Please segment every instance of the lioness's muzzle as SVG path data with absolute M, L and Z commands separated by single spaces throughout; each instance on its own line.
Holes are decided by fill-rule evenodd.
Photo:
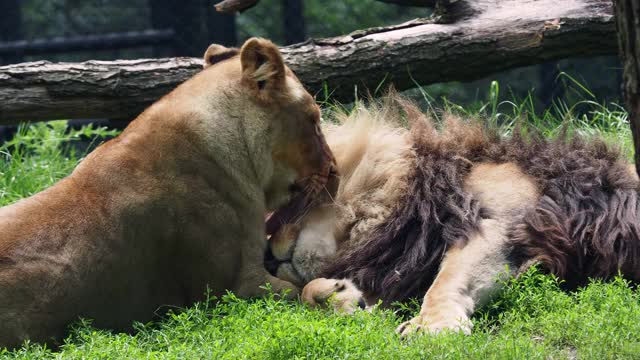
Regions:
M 326 176 L 322 176 L 316 175 L 310 177 L 306 180 L 310 183 L 301 186 L 305 190 L 294 197 L 284 206 L 273 213 L 266 219 L 266 235 L 273 235 L 285 224 L 289 224 L 297 222 L 304 214 L 309 209 L 313 207 L 333 201 L 339 186 L 339 176 L 335 166 L 331 166 L 328 171 Z

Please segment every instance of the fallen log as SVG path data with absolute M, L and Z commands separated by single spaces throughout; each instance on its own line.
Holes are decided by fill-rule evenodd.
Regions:
M 225 0 L 220 2 L 215 5 L 216 11 L 229 14 L 234 14 L 239 12 L 243 12 L 255 6 L 260 0 Z M 435 7 L 437 0 L 377 0 L 382 2 L 405 6 L 416 6 Z M 451 0 L 444 0 L 449 1 Z
M 616 54 L 617 46 L 612 4 L 609 0 L 476 0 L 447 10 L 458 20 L 453 23 L 441 24 L 439 19 L 418 19 L 399 25 L 361 30 L 345 36 L 313 40 L 282 48 L 283 57 L 311 92 L 319 92 L 327 88 L 334 99 L 345 102 L 353 100 L 355 85 L 359 90 L 376 89 L 383 81 L 401 90 L 421 85 L 447 81 L 470 81 L 501 70 L 569 57 Z M 177 58 L 121 61 L 92 61 L 81 63 L 63 63 L 35 62 L 0 67 L 0 123 L 80 117 L 87 118 L 132 118 L 152 102 L 198 71 L 201 63 L 199 59 Z M 454 9 L 467 12 L 472 3 L 474 15 L 460 18 Z
M 215 5 L 216 11 L 223 13 L 232 14 L 245 11 L 256 5 L 260 0 L 225 0 Z

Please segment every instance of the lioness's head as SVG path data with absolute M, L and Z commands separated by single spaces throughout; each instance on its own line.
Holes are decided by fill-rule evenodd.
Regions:
M 211 144 L 213 153 L 224 147 L 236 146 L 235 151 L 252 160 L 244 174 L 254 178 L 264 190 L 267 209 L 274 209 L 282 205 L 299 193 L 316 194 L 325 188 L 329 176 L 334 172 L 335 162 L 319 127 L 320 110 L 314 100 L 294 74 L 284 63 L 279 49 L 268 40 L 253 38 L 245 42 L 240 50 L 213 44 L 206 50 L 204 57 L 204 70 L 192 80 L 206 91 L 206 105 L 217 121 L 203 125 L 203 129 L 218 143 L 221 136 L 229 139 L 229 144 Z M 236 161 L 231 156 L 228 161 Z M 193 95 L 202 98 L 200 94 Z

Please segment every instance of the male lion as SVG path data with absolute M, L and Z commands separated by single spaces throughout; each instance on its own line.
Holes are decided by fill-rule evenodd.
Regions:
M 66 325 L 81 316 L 93 319 L 95 326 L 114 329 L 128 329 L 133 320 L 147 321 L 161 305 L 186 306 L 203 297 L 207 287 L 216 296 L 228 289 L 241 296 L 258 294 L 260 285 L 275 279 L 274 288 L 291 285 L 270 277 L 262 266 L 265 243 L 264 213 L 279 206 L 304 187 L 311 195 L 323 188 L 334 166 L 334 159 L 319 128 L 319 108 L 294 75 L 285 65 L 277 47 L 269 41 L 255 38 L 247 41 L 240 50 L 213 45 L 206 51 L 204 70 L 149 107 L 116 138 L 102 145 L 86 157 L 69 176 L 48 189 L 0 210 L 0 346 L 16 347 L 24 340 L 41 341 L 61 338 Z
M 636 171 L 613 149 L 597 139 L 589 140 L 565 134 L 552 141 L 517 129 L 511 137 L 499 137 L 497 130 L 485 127 L 479 123 L 448 116 L 439 130 L 415 107 L 402 100 L 388 101 L 384 105 L 355 111 L 351 116 L 342 115 L 341 125 L 327 124 L 324 130 L 330 147 L 334 153 L 341 178 L 337 194 L 333 202 L 311 208 L 287 223 L 276 226 L 265 255 L 265 266 L 274 275 L 304 287 L 301 300 L 312 305 L 322 305 L 331 297 L 334 309 L 348 312 L 381 301 L 385 304 L 418 296 L 425 296 L 420 314 L 397 329 L 403 336 L 416 331 L 437 332 L 444 329 L 471 332 L 470 315 L 500 289 L 499 276 L 518 273 L 534 262 L 566 281 L 568 288 L 583 284 L 590 278 L 610 278 L 620 272 L 631 280 L 640 281 L 640 201 Z M 408 130 L 398 124 L 407 118 L 412 126 Z

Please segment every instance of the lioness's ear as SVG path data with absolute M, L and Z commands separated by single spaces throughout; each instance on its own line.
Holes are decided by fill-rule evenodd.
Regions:
M 221 45 L 211 44 L 205 52 L 204 57 L 204 61 L 203 68 L 206 69 L 212 65 L 236 56 L 238 53 L 238 49 L 234 48 L 228 48 Z
M 283 59 L 277 46 L 268 40 L 256 38 L 251 38 L 245 42 L 240 51 L 241 62 L 242 66 L 243 78 L 256 86 L 260 90 L 271 85 L 278 86 L 285 82 L 285 67 Z

